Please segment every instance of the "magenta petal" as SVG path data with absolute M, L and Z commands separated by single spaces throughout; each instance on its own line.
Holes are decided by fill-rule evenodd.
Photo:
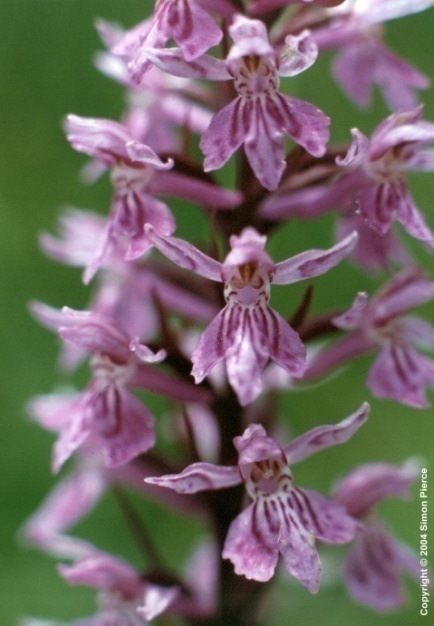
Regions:
M 434 363 L 418 353 L 413 348 L 391 344 L 382 348 L 369 372 L 366 384 L 375 397 L 390 398 L 417 408 L 424 408 L 428 406 L 425 394 L 425 387 L 434 387 Z
M 348 513 L 353 516 L 359 518 L 367 515 L 375 504 L 392 495 L 405 499 L 409 498 L 409 487 L 417 477 L 420 468 L 410 461 L 400 466 L 383 463 L 373 463 L 364 465 L 353 471 L 341 481 L 337 485 L 334 491 L 334 498 L 345 506 Z
M 120 386 L 111 385 L 100 391 L 93 401 L 91 423 L 92 431 L 97 437 L 108 467 L 114 467 L 124 464 L 150 449 L 155 443 L 154 420 L 146 406 L 128 390 Z
M 368 528 L 357 537 L 345 560 L 343 573 L 345 582 L 350 593 L 354 599 L 379 611 L 386 611 L 399 608 L 404 602 L 404 595 L 401 583 L 398 578 L 398 574 L 401 568 L 396 552 L 395 543 L 382 527 L 377 524 Z
M 294 377 L 299 378 L 303 376 L 307 366 L 305 347 L 296 331 L 290 327 L 286 321 L 272 309 L 268 308 L 266 312 L 271 327 L 269 331 L 270 358 L 283 368 Z
M 427 242 L 434 248 L 434 235 L 427 225 L 423 216 L 415 205 L 405 185 L 400 185 L 399 202 L 396 211 L 397 220 L 401 223 L 407 232 L 412 236 L 423 241 Z
M 250 164 L 257 178 L 266 189 L 276 190 L 286 166 L 284 147 L 284 135 L 275 114 L 276 107 L 272 98 L 267 97 L 262 100 L 257 98 L 252 105 L 250 124 L 250 129 L 245 141 L 245 151 Z
M 197 0 L 178 0 L 167 2 L 167 0 L 160 0 L 156 8 L 164 4 L 168 7 L 167 12 L 167 16 L 163 27 L 167 36 L 173 38 L 178 44 L 182 50 L 186 61 L 192 61 L 199 57 L 210 48 L 218 44 L 222 38 L 222 32 L 212 17 L 202 8 Z
M 413 316 L 408 316 L 400 320 L 400 328 L 403 335 L 408 342 L 422 349 L 434 350 L 434 327 L 423 320 Z
M 400 209 L 402 200 L 402 190 L 401 185 L 393 182 L 387 183 L 373 184 L 361 191 L 359 199 L 360 205 L 360 214 L 370 227 L 378 234 L 384 236 L 389 230 L 396 212 Z
M 191 465 L 186 468 L 179 474 L 167 475 L 159 477 L 149 477 L 145 478 L 145 482 L 162 487 L 168 488 L 182 494 L 191 494 L 206 490 L 212 490 L 225 488 L 240 484 L 242 480 L 237 466 L 219 466 L 208 463 L 200 462 Z
M 319 560 L 317 551 L 314 545 L 311 534 L 303 527 L 295 523 L 293 518 L 292 523 L 291 531 L 288 536 L 283 536 L 279 544 L 279 549 L 288 570 L 310 593 L 314 594 L 318 592 L 321 572 L 321 565 Z
M 293 98 L 277 92 L 273 99 L 273 115 L 287 134 L 297 143 L 303 147 L 312 155 L 318 157 L 323 156 L 326 150 L 326 145 L 330 136 L 329 130 L 330 120 L 322 111 L 313 105 L 305 101 Z
M 298 437 L 292 440 L 284 449 L 287 459 L 289 465 L 300 461 L 325 448 L 348 441 L 366 421 L 369 414 L 370 408 L 368 403 L 363 403 L 361 407 L 354 413 L 337 424 L 333 425 L 319 426 L 310 430 Z
M 302 522 L 304 527 L 316 538 L 324 542 L 334 544 L 341 544 L 349 542 L 354 536 L 359 526 L 358 522 L 348 515 L 344 506 L 337 502 L 326 498 L 314 491 L 295 487 L 290 494 L 293 507 Z
M 225 542 L 222 555 L 223 559 L 228 559 L 233 563 L 236 574 L 243 575 L 247 578 L 263 582 L 270 580 L 274 573 L 278 560 L 278 554 L 277 541 L 279 528 L 272 525 L 272 520 L 268 525 L 263 509 L 264 503 L 262 498 L 247 507 L 231 524 Z
M 273 279 L 273 284 L 290 284 L 302 280 L 323 274 L 336 265 L 352 251 L 357 242 L 357 232 L 354 231 L 347 237 L 328 250 L 310 250 L 295 256 L 276 264 L 276 268 L 275 275 Z
M 188 269 L 204 277 L 221 283 L 221 263 L 206 255 L 191 244 L 178 238 L 166 236 L 156 231 L 151 224 L 146 224 L 145 229 L 146 235 L 156 248 L 169 259 L 181 267 Z
M 410 309 L 430 301 L 434 298 L 434 282 L 429 281 L 422 269 L 418 267 L 410 267 L 398 274 L 380 290 L 372 301 L 369 308 L 369 314 L 374 325 L 382 325 L 394 318 Z
M 225 328 L 230 331 L 232 326 L 231 319 L 227 312 L 229 307 L 225 307 L 213 320 L 201 335 L 199 342 L 192 354 L 191 359 L 193 364 L 192 375 L 195 379 L 195 383 L 200 383 L 208 374 L 214 366 L 225 357 L 226 351 L 231 346 L 231 339 L 224 331 Z
M 252 112 L 252 105 L 251 101 L 246 101 L 242 97 L 238 97 L 222 109 L 213 117 L 209 126 L 202 136 L 200 143 L 200 147 L 205 156 L 204 165 L 204 171 L 209 171 L 221 168 L 227 162 L 231 156 L 241 145 L 245 140 L 250 128 L 250 123 Z
M 318 46 L 312 38 L 309 30 L 304 30 L 297 36 L 288 35 L 285 39 L 285 45 L 279 55 L 279 63 L 278 72 L 280 76 L 294 76 L 308 69 L 316 60 L 318 56 Z
M 72 566 L 59 565 L 58 569 L 60 574 L 72 585 L 86 585 L 100 590 L 117 591 L 128 597 L 133 597 L 139 593 L 143 584 L 138 573 L 127 563 L 117 558 L 107 554 L 94 552 L 96 553 L 80 560 Z
M 204 78 L 209 80 L 218 81 L 230 80 L 232 76 L 228 73 L 224 61 L 205 54 L 191 61 L 187 61 L 182 52 L 179 48 L 146 48 L 144 53 L 149 59 L 153 63 L 163 71 L 178 77 L 199 79 Z

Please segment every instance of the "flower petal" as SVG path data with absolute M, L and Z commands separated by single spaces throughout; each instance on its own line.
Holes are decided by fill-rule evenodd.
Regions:
M 169 259 L 181 267 L 192 271 L 211 280 L 221 282 L 221 263 L 206 255 L 191 244 L 183 240 L 174 237 L 166 236 L 160 233 L 150 224 L 145 224 L 145 231 L 146 235 L 156 248 Z
M 236 574 L 243 575 L 247 578 L 263 582 L 270 580 L 274 573 L 278 560 L 277 536 L 279 528 L 275 526 L 275 521 L 264 513 L 265 499 L 261 499 L 251 504 L 231 523 L 225 542 L 222 555 L 223 559 L 228 559 L 233 563 Z
M 363 403 L 361 407 L 354 413 L 337 424 L 331 425 L 319 426 L 310 430 L 298 437 L 292 440 L 284 449 L 289 465 L 301 461 L 319 451 L 331 446 L 343 443 L 349 440 L 366 421 L 369 414 L 370 408 L 369 403 Z
M 203 135 L 199 144 L 201 149 L 205 156 L 204 165 L 204 169 L 206 172 L 219 169 L 228 161 L 231 156 L 241 145 L 249 132 L 252 114 L 252 104 L 250 100 L 246 100 L 241 97 L 238 97 L 223 108 L 213 117 L 209 126 Z
M 318 46 L 312 38 L 309 30 L 304 30 L 297 36 L 288 35 L 285 39 L 285 45 L 281 51 L 278 58 L 278 72 L 280 76 L 294 76 L 308 69 L 316 60 L 318 56 Z
M 290 284 L 302 280 L 323 274 L 336 265 L 352 251 L 356 244 L 358 236 L 356 231 L 328 250 L 310 250 L 295 256 L 276 264 L 276 268 L 275 275 L 273 279 L 273 284 Z
M 145 478 L 145 482 L 151 484 L 171 489 L 181 494 L 191 494 L 206 490 L 213 490 L 231 487 L 240 484 L 242 480 L 237 466 L 219 466 L 212 464 L 203 462 L 199 462 L 188 466 L 181 473 L 156 477 L 149 477 Z

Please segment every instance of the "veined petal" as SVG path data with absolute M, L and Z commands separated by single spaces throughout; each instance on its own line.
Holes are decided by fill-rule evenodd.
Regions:
M 229 159 L 234 152 L 241 146 L 249 132 L 250 128 L 252 112 L 252 102 L 239 96 L 234 100 L 222 109 L 213 117 L 209 126 L 203 135 L 199 144 L 201 149 L 205 156 L 204 165 L 204 169 L 206 172 L 221 168 Z
M 200 340 L 193 352 L 191 359 L 193 364 L 192 375 L 195 379 L 195 383 L 200 383 L 208 374 L 215 365 L 224 358 L 227 350 L 230 346 L 232 342 L 232 334 L 235 330 L 235 326 L 237 322 L 239 314 L 226 306 L 213 320 L 201 335 Z
M 148 408 L 127 389 L 116 385 L 111 385 L 98 392 L 93 399 L 89 419 L 92 434 L 96 437 L 108 467 L 116 467 L 129 461 L 150 449 L 155 443 L 154 420 Z
M 362 518 L 370 513 L 373 507 L 378 503 L 392 495 L 404 499 L 410 498 L 409 487 L 416 479 L 421 470 L 411 459 L 401 466 L 383 463 L 376 463 L 366 464 L 356 469 L 338 483 L 333 492 L 334 499 L 344 505 L 349 515 L 358 518 Z
M 354 536 L 360 524 L 347 514 L 344 506 L 337 502 L 326 498 L 314 491 L 306 489 L 301 489 L 294 487 L 287 498 L 291 500 L 291 505 L 296 513 L 303 526 L 316 538 L 324 542 L 334 544 L 341 544 L 349 542 Z
M 188 466 L 179 474 L 175 474 L 156 477 L 149 477 L 145 478 L 145 482 L 162 487 L 171 489 L 181 494 L 191 494 L 206 490 L 213 490 L 231 487 L 239 484 L 243 481 L 237 466 L 219 466 L 204 462 L 199 462 Z
M 145 224 L 145 232 L 147 236 L 157 249 L 169 259 L 181 267 L 192 271 L 211 280 L 221 282 L 221 270 L 222 264 L 206 255 L 189 243 L 180 239 L 174 237 L 166 236 L 156 231 L 154 227 L 150 224 Z
M 249 132 L 245 140 L 245 151 L 250 164 L 257 178 L 266 189 L 276 190 L 286 166 L 285 158 L 283 129 L 280 125 L 280 120 L 275 117 L 276 108 L 273 99 L 269 97 L 255 99 L 252 104 L 252 108 Z
M 303 147 L 311 154 L 316 157 L 320 157 L 324 155 L 327 143 L 330 135 L 329 131 L 330 119 L 319 109 L 312 104 L 305 101 L 293 98 L 279 92 L 275 93 L 274 98 L 268 98 L 268 101 L 273 101 L 273 115 L 276 121 L 278 120 L 279 126 L 297 143 Z
M 193 78 L 198 79 L 202 78 L 215 81 L 221 81 L 230 80 L 232 76 L 228 73 L 224 61 L 205 54 L 193 60 L 187 61 L 180 48 L 147 48 L 145 54 L 149 59 L 153 63 L 162 70 L 175 76 L 186 78 Z
M 369 414 L 370 408 L 369 404 L 365 402 L 357 411 L 337 424 L 331 425 L 319 426 L 310 430 L 298 437 L 292 440 L 284 449 L 289 465 L 300 461 L 328 447 L 343 443 L 349 440 L 366 421 Z
M 343 571 L 343 578 L 348 590 L 355 600 L 380 611 L 386 611 L 399 608 L 404 602 L 404 595 L 401 583 L 398 578 L 398 574 L 402 567 L 398 557 L 395 542 L 379 524 L 369 526 L 367 530 L 360 533 L 345 560 Z
M 174 2 L 164 3 L 170 7 L 164 20 L 164 24 L 163 28 L 167 36 L 173 38 L 179 45 L 187 61 L 195 60 L 210 48 L 218 44 L 222 38 L 223 35 L 221 30 L 214 20 L 200 5 L 196 0 L 175 0 Z M 160 5 L 164 4 L 160 0 Z
M 302 253 L 276 264 L 276 268 L 275 275 L 273 279 L 273 284 L 290 284 L 302 280 L 323 274 L 336 265 L 352 251 L 356 244 L 358 236 L 356 230 L 353 233 L 328 250 L 312 250 Z
M 372 300 L 369 309 L 369 313 L 375 325 L 382 325 L 393 318 L 411 309 L 426 303 L 434 298 L 434 282 L 430 281 L 423 270 L 419 267 L 412 266 L 404 270 L 397 275 L 382 288 Z
M 374 396 L 382 398 L 391 398 L 408 405 L 418 408 L 424 408 L 428 406 L 425 394 L 425 387 L 434 387 L 434 362 L 421 355 L 412 348 L 392 344 L 382 348 L 369 372 L 366 383 L 372 392 Z
M 247 578 L 263 582 L 270 580 L 274 573 L 278 560 L 277 540 L 279 532 L 279 526 L 274 519 L 264 513 L 265 499 L 261 498 L 249 505 L 231 524 L 225 542 L 222 554 L 223 559 L 228 559 L 233 563 L 236 574 L 243 575 Z
M 67 580 L 70 585 L 84 585 L 96 588 L 101 590 L 118 591 L 126 596 L 134 597 L 141 590 L 142 584 L 139 574 L 134 568 L 124 561 L 105 553 L 100 553 L 95 551 L 95 553 L 80 560 L 71 566 L 59 565 L 58 569 L 60 574 Z
M 316 60 L 318 56 L 318 46 L 312 38 L 309 30 L 304 30 L 297 36 L 288 35 L 285 39 L 285 45 L 281 51 L 278 58 L 278 72 L 280 76 L 294 76 L 308 69 Z

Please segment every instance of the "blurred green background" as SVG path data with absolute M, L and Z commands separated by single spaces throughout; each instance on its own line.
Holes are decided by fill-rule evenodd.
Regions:
M 90 292 L 80 284 L 80 271 L 58 266 L 43 257 L 38 248 L 37 234 L 54 228 L 59 206 L 69 204 L 106 212 L 111 190 L 105 179 L 90 189 L 81 187 L 76 176 L 85 159 L 71 150 L 61 131 L 61 118 L 67 113 L 118 118 L 124 105 L 122 91 L 92 67 L 91 56 L 102 47 L 92 24 L 97 16 L 132 26 L 151 11 L 151 2 L 132 0 L 0 0 L 0 117 L 1 149 L 0 180 L 1 338 L 2 351 L 0 382 L 2 417 L 0 528 L 0 625 L 9 626 L 25 615 L 65 620 L 93 613 L 95 595 L 87 589 L 71 589 L 57 576 L 53 560 L 19 544 L 15 532 L 55 482 L 48 469 L 52 437 L 28 421 L 23 407 L 33 394 L 48 392 L 63 380 L 55 365 L 59 345 L 55 337 L 37 326 L 27 313 L 26 302 L 35 298 L 56 306 L 84 307 Z M 333 480 L 361 463 L 383 459 L 398 463 L 410 456 L 432 457 L 434 426 L 433 410 L 416 411 L 388 401 L 373 401 L 363 383 L 369 360 L 362 359 L 333 380 L 309 392 L 285 393 L 281 403 L 281 413 L 292 433 L 297 434 L 320 423 L 336 422 L 357 408 L 366 399 L 372 400 L 372 418 L 349 444 L 325 452 L 294 470 L 299 485 L 327 492 Z M 324 570 L 322 590 L 315 598 L 284 577 L 277 581 L 263 615 L 265 626 L 303 626 L 313 623 L 329 626 L 339 624 L 400 626 L 419 623 L 420 592 L 416 582 L 407 581 L 409 601 L 403 612 L 382 616 L 352 603 L 333 573 L 339 552 L 322 550 Z M 387 113 L 378 95 L 369 114 L 357 112 L 331 81 L 327 57 L 289 85 L 290 92 L 322 107 L 332 118 L 335 141 L 348 140 L 350 127 L 357 126 L 368 134 Z M 431 47 L 434 19 L 433 11 L 390 23 L 387 37 L 392 47 L 427 74 L 433 75 Z M 123 530 L 122 517 L 110 495 L 74 533 L 91 539 L 99 546 L 139 563 L 134 544 Z M 315 281 L 314 311 L 349 305 L 357 289 L 373 291 L 383 278 L 369 278 L 347 264 Z M 153 503 L 142 510 L 165 558 L 176 568 L 187 557 L 199 525 L 177 522 Z M 270 243 L 269 252 L 277 261 L 308 247 L 329 246 L 331 217 L 326 217 L 313 224 L 292 222 L 279 231 Z M 381 506 L 382 513 L 399 536 L 416 550 L 418 543 L 419 504 L 415 488 L 413 502 L 390 501 Z M 412 192 L 434 229 L 433 177 L 420 175 L 411 177 Z M 290 315 L 304 290 L 303 284 L 290 288 L 274 288 L 273 304 L 283 315 Z M 203 225 L 197 209 L 177 210 L 178 235 L 189 235 L 193 219 Z M 434 275 L 433 259 L 421 246 L 405 237 L 410 249 Z M 434 119 L 433 90 L 425 95 L 427 119 Z M 433 319 L 433 307 L 426 306 L 425 313 Z M 162 403 L 155 402 L 156 412 Z

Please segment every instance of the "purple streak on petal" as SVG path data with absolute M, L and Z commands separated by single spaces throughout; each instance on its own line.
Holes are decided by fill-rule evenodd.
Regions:
M 348 590 L 354 599 L 362 604 L 366 604 L 379 611 L 387 611 L 399 608 L 404 603 L 404 594 L 397 575 L 401 568 L 396 558 L 394 542 L 380 525 L 376 524 L 360 534 L 351 548 L 344 563 L 343 577 Z
M 142 402 L 126 389 L 120 386 L 111 385 L 105 388 L 94 397 L 92 407 L 92 414 L 89 418 L 92 434 L 96 436 L 108 467 L 114 467 L 124 464 L 150 449 L 155 443 L 154 420 L 149 410 Z
M 226 352 L 230 346 L 232 341 L 231 334 L 234 331 L 239 314 L 234 310 L 227 307 L 216 316 L 202 334 L 199 343 L 194 350 L 191 358 L 193 365 L 192 373 L 196 383 L 200 383 L 208 374 L 214 366 L 225 357 Z
M 282 129 L 276 116 L 277 108 L 273 98 L 266 97 L 253 100 L 250 123 L 250 129 L 244 143 L 245 150 L 249 163 L 262 186 L 270 190 L 276 190 L 286 166 Z
M 154 64 L 163 71 L 178 77 L 200 79 L 206 79 L 216 81 L 221 81 L 230 80 L 232 76 L 228 73 L 224 61 L 205 54 L 188 62 L 179 48 L 148 48 L 143 52 L 149 59 Z
M 173 38 L 178 44 L 182 50 L 186 61 L 192 61 L 199 57 L 210 48 L 218 44 L 222 38 L 222 32 L 212 17 L 194 0 L 177 0 L 174 2 L 168 2 L 165 0 L 160 0 L 159 4 L 168 6 L 167 14 L 163 28 L 167 37 Z
M 306 359 L 306 350 L 297 332 L 291 328 L 287 322 L 270 307 L 266 311 L 269 327 L 268 338 L 270 353 L 270 358 L 283 368 L 294 377 L 298 378 L 303 376 L 307 366 Z
M 283 527 L 285 531 L 279 543 L 279 549 L 288 570 L 310 593 L 314 594 L 318 592 L 321 572 L 321 566 L 312 536 L 303 526 L 294 511 L 290 516 L 288 511 L 286 514 L 289 518 L 289 522 L 286 527 Z
M 342 314 L 333 318 L 332 323 L 338 328 L 344 330 L 354 330 L 360 327 L 365 315 L 365 311 L 368 301 L 368 296 L 366 292 L 359 292 L 353 302 L 350 308 Z
M 372 350 L 374 346 L 361 332 L 354 332 L 334 342 L 323 350 L 313 361 L 309 366 L 304 376 L 304 380 L 307 381 L 327 374 L 337 367 L 346 363 L 355 357 L 368 352 Z
M 400 466 L 383 463 L 376 463 L 366 464 L 353 471 L 336 485 L 332 496 L 339 502 L 344 505 L 349 515 L 359 519 L 363 518 L 370 513 L 372 508 L 378 503 L 392 495 L 406 500 L 410 497 L 409 486 L 416 480 L 419 470 L 411 461 Z
M 383 325 L 392 319 L 411 309 L 426 303 L 434 298 L 434 282 L 429 281 L 423 269 L 417 267 L 409 267 L 393 277 L 373 298 L 369 307 L 369 315 L 373 325 Z
M 219 466 L 209 463 L 199 462 L 188 466 L 179 474 L 167 475 L 159 477 L 149 477 L 145 478 L 145 482 L 161 487 L 169 488 L 181 494 L 193 494 L 201 491 L 221 489 L 231 487 L 240 484 L 242 480 L 237 466 Z
M 412 348 L 393 344 L 383 347 L 370 370 L 366 383 L 372 392 L 374 396 L 382 398 L 391 398 L 415 408 L 424 408 L 428 406 L 425 394 L 425 387 L 434 388 L 434 362 L 421 355 Z
M 213 117 L 209 126 L 202 136 L 200 143 L 200 147 L 205 156 L 204 165 L 204 170 L 207 172 L 212 170 L 219 169 L 228 161 L 231 156 L 242 144 L 245 140 L 250 130 L 251 119 L 252 115 L 252 104 L 251 100 L 246 100 L 239 96 L 234 100 L 222 109 Z
M 288 35 L 285 39 L 285 45 L 279 54 L 278 59 L 278 72 L 280 76 L 294 76 L 308 69 L 316 60 L 318 56 L 318 47 L 312 38 L 309 30 L 305 30 L 296 36 Z
M 237 190 L 226 189 L 205 181 L 196 179 L 186 175 L 175 172 L 166 173 L 157 173 L 151 182 L 150 187 L 155 193 L 159 193 L 163 195 L 177 196 L 197 203 L 205 207 L 211 207 L 221 209 L 232 209 L 238 206 L 242 202 L 243 194 Z
M 370 408 L 369 403 L 364 403 L 357 411 L 337 424 L 331 425 L 319 426 L 310 430 L 298 437 L 292 440 L 284 449 L 287 459 L 289 465 L 296 463 L 328 447 L 343 443 L 349 440 L 366 421 L 369 414 Z
M 409 63 L 399 57 L 383 46 L 378 46 L 377 54 L 376 81 L 382 90 L 384 98 L 388 107 L 392 110 L 398 110 L 405 109 L 416 106 L 418 98 L 415 89 L 428 89 L 430 82 L 429 78 L 423 74 L 416 68 Z
M 400 205 L 400 196 L 399 187 L 395 182 L 387 183 L 373 184 L 362 190 L 359 197 L 360 207 L 360 215 L 373 230 L 378 234 L 382 236 L 386 235 L 390 228 L 396 211 Z
M 177 238 L 166 236 L 156 231 L 151 224 L 146 224 L 145 228 L 145 232 L 147 236 L 157 249 L 169 259 L 181 267 L 192 271 L 211 280 L 221 282 L 221 263 L 206 255 L 189 243 Z
M 334 544 L 341 544 L 349 542 L 354 536 L 359 526 L 358 522 L 347 514 L 344 506 L 333 500 L 329 500 L 313 490 L 295 488 L 290 493 L 291 506 L 296 513 L 304 528 L 316 538 L 324 542 Z
M 267 519 L 264 510 L 264 499 L 261 498 L 247 507 L 231 524 L 225 542 L 222 555 L 223 559 L 228 559 L 233 563 L 236 574 L 243 575 L 247 578 L 263 582 L 270 580 L 274 573 L 278 559 L 277 539 L 279 527 L 275 528 L 275 520 Z
M 293 98 L 281 93 L 277 92 L 274 97 L 267 100 L 273 102 L 272 112 L 270 112 L 281 127 L 294 141 L 303 147 L 311 154 L 316 157 L 320 157 L 324 155 L 327 143 L 330 135 L 329 131 L 330 119 L 319 109 L 306 101 Z
M 336 235 L 336 239 L 340 240 L 356 229 L 359 235 L 358 243 L 350 255 L 351 260 L 352 260 L 363 269 L 370 274 L 379 270 L 388 271 L 392 262 L 401 266 L 405 266 L 411 264 L 411 258 L 408 252 L 407 252 L 391 228 L 384 236 L 379 235 L 373 230 L 368 225 L 360 216 L 355 214 L 345 214 L 339 218 L 335 228 Z
M 328 250 L 312 250 L 299 254 L 284 261 L 276 264 L 276 270 L 273 282 L 276 284 L 290 284 L 302 280 L 323 274 L 336 265 L 352 251 L 356 244 L 357 240 L 357 232 L 353 233 Z

